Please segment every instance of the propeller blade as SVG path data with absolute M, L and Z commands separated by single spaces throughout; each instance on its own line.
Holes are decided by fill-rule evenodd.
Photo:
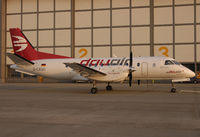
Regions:
M 129 85 L 131 88 L 132 84 L 132 73 L 129 73 Z
M 132 51 L 130 53 L 130 58 L 129 71 L 128 78 L 129 76 L 129 85 L 131 88 L 132 84 L 132 70 L 133 58 L 132 60 L 133 56 Z
M 133 61 L 132 56 L 133 58 L 132 50 L 130 53 L 130 63 L 129 67 L 132 67 Z

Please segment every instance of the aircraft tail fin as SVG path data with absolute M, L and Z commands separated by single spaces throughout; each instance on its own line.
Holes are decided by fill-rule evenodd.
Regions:
M 15 54 L 27 60 L 32 61 L 30 60 L 47 59 L 52 59 L 65 58 L 69 58 L 71 57 L 57 55 L 36 51 L 32 45 L 23 33 L 19 28 L 10 28 L 10 33 L 13 47 L 14 51 Z

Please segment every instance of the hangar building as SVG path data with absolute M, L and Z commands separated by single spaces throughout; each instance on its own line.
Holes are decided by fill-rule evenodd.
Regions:
M 39 51 L 74 57 L 78 58 L 85 57 L 108 57 L 119 56 L 128 57 L 131 49 L 133 52 L 134 56 L 169 56 L 184 64 L 197 73 L 200 69 L 200 0 L 0 0 L 1 22 L 0 45 L 1 53 L 0 51 L 1 81 L 3 82 L 12 77 L 17 77 L 22 75 L 15 74 L 8 66 L 13 63 L 6 56 L 6 52 L 12 52 L 12 48 L 9 29 L 14 27 L 21 28 L 34 47 Z

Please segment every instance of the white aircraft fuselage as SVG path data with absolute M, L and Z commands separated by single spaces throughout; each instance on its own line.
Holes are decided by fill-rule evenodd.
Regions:
M 41 76 L 55 79 L 68 80 L 84 80 L 93 79 L 99 81 L 114 82 L 118 82 L 123 81 L 127 78 L 129 66 L 129 58 L 103 58 L 77 59 L 71 58 L 73 59 L 45 59 L 37 60 L 33 61 L 35 65 L 12 65 L 12 68 L 25 72 Z M 149 79 L 156 80 L 182 80 L 190 78 L 194 76 L 194 74 L 192 71 L 180 64 L 165 64 L 166 60 L 174 61 L 174 59 L 166 57 L 133 57 L 133 68 L 135 69 L 133 73 L 133 79 L 138 80 L 151 80 Z M 107 75 L 103 77 L 85 77 L 81 75 L 75 71 L 71 68 L 66 66 L 65 63 L 78 63 L 84 65 L 93 69 L 99 71 L 106 73 Z

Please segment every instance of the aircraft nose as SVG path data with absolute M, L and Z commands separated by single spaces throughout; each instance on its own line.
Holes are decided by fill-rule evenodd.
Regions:
M 188 77 L 191 78 L 195 76 L 195 73 L 193 71 L 189 70 L 186 72 Z

